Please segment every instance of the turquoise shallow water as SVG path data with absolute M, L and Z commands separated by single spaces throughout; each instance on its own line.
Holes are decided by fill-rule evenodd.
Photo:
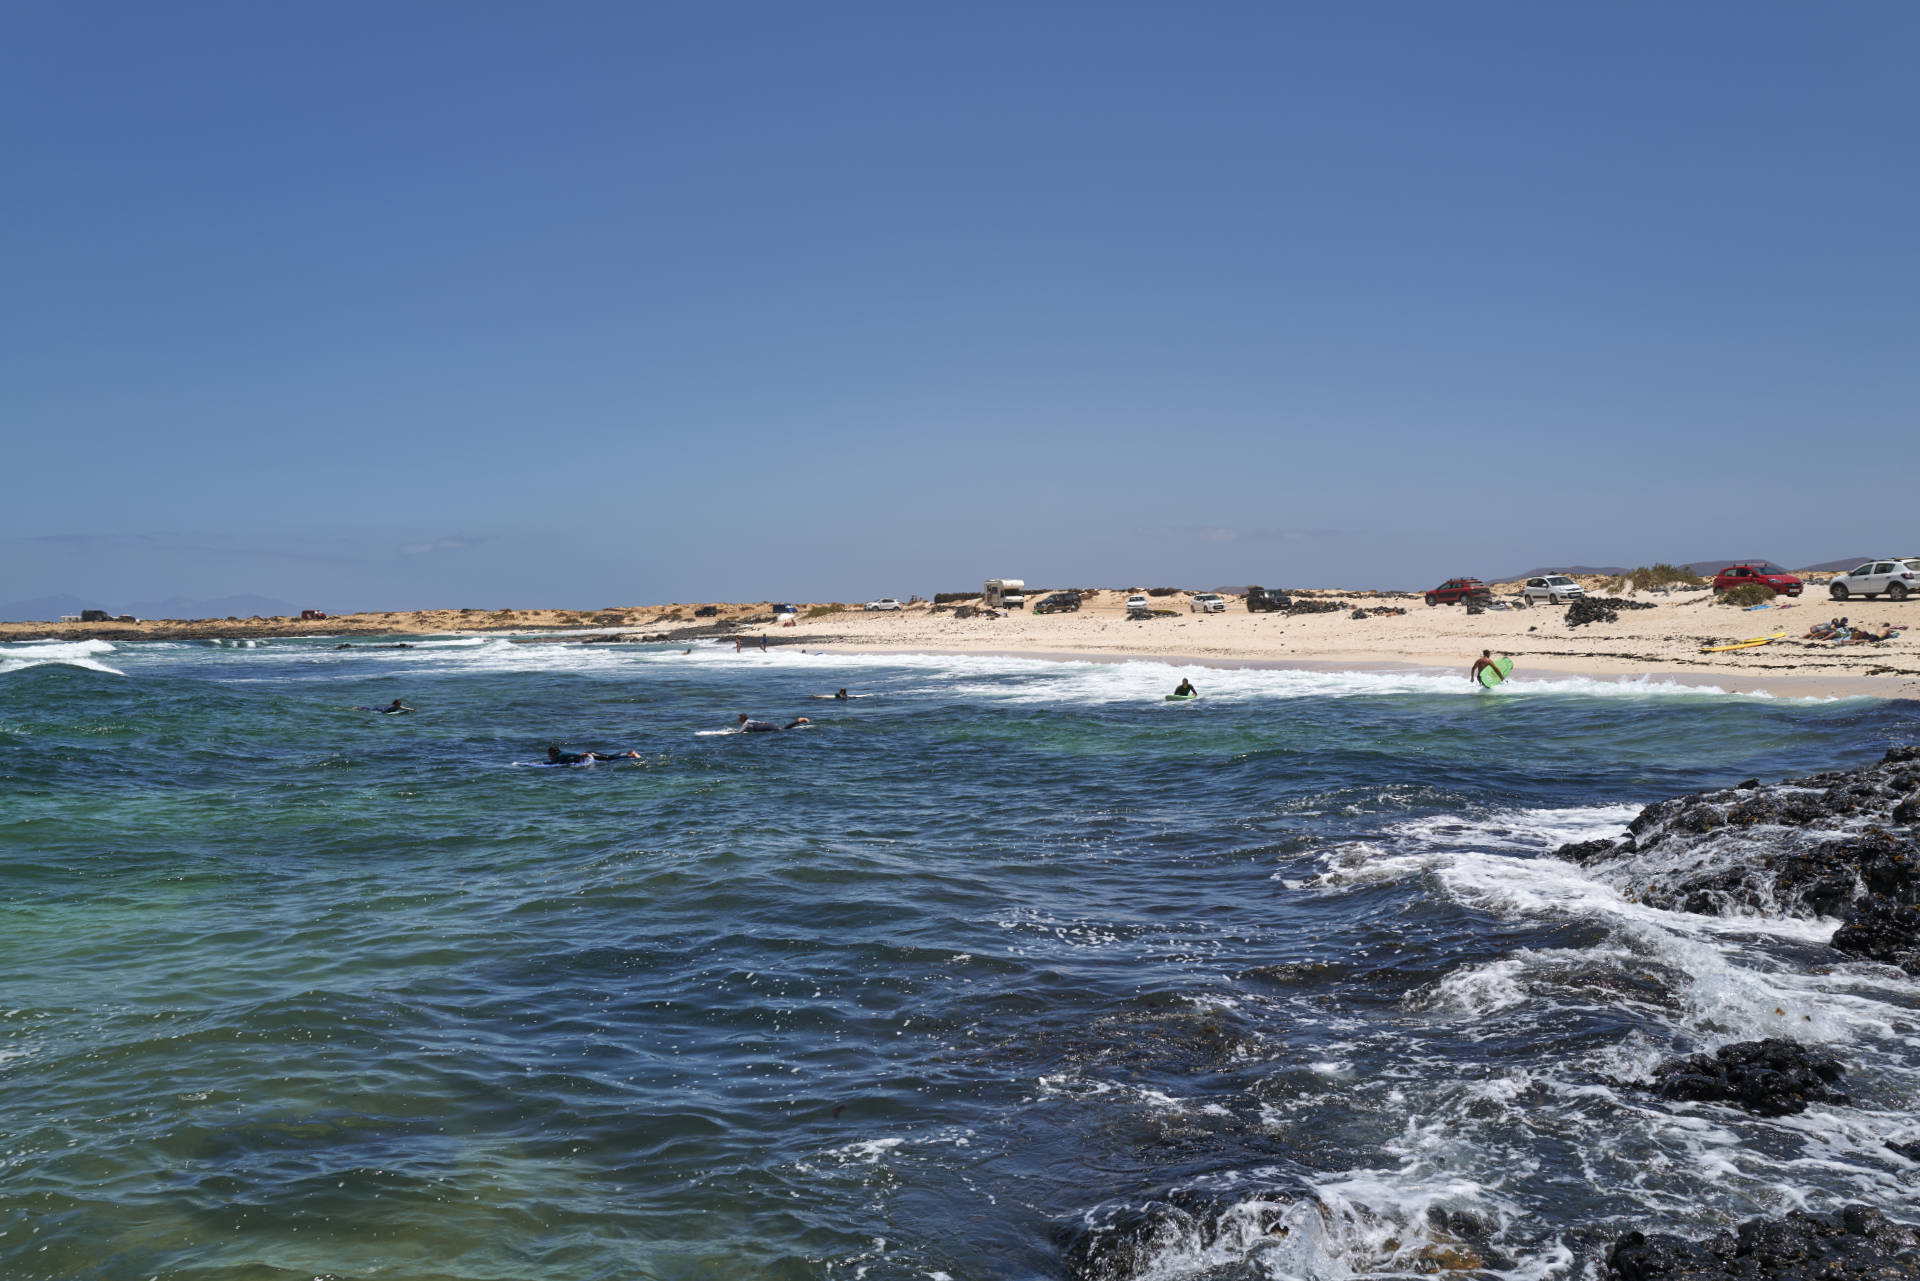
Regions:
M 1180 673 L 1162 666 L 509 644 L 498 639 L 339 651 L 319 642 L 0 648 L 0 1275 L 21 1278 L 311 1278 L 1054 1277 L 1071 1271 L 1080 1245 L 1149 1206 L 1189 1207 L 1194 1230 L 1163 1233 L 1110 1276 L 1345 1276 L 1414 1271 L 1457 1211 L 1494 1225 L 1487 1272 L 1564 1276 L 1590 1256 L 1596 1225 L 1648 1222 L 1696 1231 L 1791 1201 L 1907 1203 L 1913 1175 L 1880 1144 L 1905 1129 L 1920 1036 L 1913 986 L 1824 954 L 1813 922 L 1719 922 L 1640 909 L 1539 852 L 1619 828 L 1640 804 L 1694 788 L 1868 760 L 1920 728 L 1907 704 L 1793 701 L 1526 677 L 1480 697 L 1457 677 L 1194 671 L 1200 703 L 1162 703 Z M 1845 1050 L 1863 1106 L 1776 1121 L 1714 1117 L 1622 1094 L 1607 1082 L 1664 1053 L 1768 1031 L 1778 1019 Z M 536 768 L 546 744 L 642 751 L 635 764 Z M 785 735 L 724 735 L 736 712 L 819 723 Z M 399 695 L 420 710 L 400 718 L 351 710 Z M 1294 1229 L 1281 1237 L 1249 1210 L 1276 1204 Z M 843 705 L 809 697 L 845 685 L 871 697 Z

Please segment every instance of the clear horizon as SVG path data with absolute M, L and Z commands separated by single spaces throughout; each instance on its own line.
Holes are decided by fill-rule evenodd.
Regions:
M 13 484 L 0 519 L 0 603 L 66 595 L 115 603 L 252 594 L 328 610 L 928 596 L 1006 573 L 1040 583 L 1427 585 L 1554 564 L 1633 564 L 1763 548 L 1787 565 L 1915 550 L 1904 489 L 1916 394 L 1912 49 L 1920 14 L 1906 5 L 1430 9 L 1169 11 L 1141 6 L 648 10 L 596 3 L 557 11 L 119 5 L 18 9 L 0 53 L 13 184 L 0 405 Z

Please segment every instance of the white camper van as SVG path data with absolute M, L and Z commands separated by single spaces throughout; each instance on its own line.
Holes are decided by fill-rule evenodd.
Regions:
M 1023 580 L 1007 578 L 986 580 L 984 591 L 984 607 L 991 608 L 1017 609 L 1025 606 L 1025 589 Z

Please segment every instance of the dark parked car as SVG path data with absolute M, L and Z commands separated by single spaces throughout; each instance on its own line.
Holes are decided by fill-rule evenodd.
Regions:
M 1483 581 L 1473 578 L 1454 578 L 1425 593 L 1425 600 L 1428 605 L 1469 603 L 1483 605 L 1491 601 L 1491 590 Z
M 1246 603 L 1249 612 L 1273 612 L 1284 611 L 1290 608 L 1292 604 L 1290 594 L 1280 589 L 1267 589 L 1251 585 L 1246 592 Z
M 719 611 L 717 606 L 711 605 L 706 605 L 697 608 L 694 612 L 696 617 L 714 617 L 718 615 Z
M 1043 614 L 1058 612 L 1077 612 L 1081 607 L 1082 601 L 1078 591 L 1055 592 L 1039 600 L 1033 607 L 1033 614 Z

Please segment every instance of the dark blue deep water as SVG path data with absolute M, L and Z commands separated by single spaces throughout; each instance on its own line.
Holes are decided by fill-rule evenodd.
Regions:
M 1639 906 L 1541 853 L 1564 841 L 1615 833 L 1640 805 L 1686 790 L 1864 762 L 1920 733 L 1913 705 L 1869 700 L 1804 702 L 1579 681 L 1526 682 L 1478 696 L 1459 678 L 1193 670 L 1201 702 L 1162 702 L 1181 673 L 1164 666 L 508 643 L 494 640 L 338 651 L 321 642 L 11 647 L 0 664 L 0 1277 L 263 1281 L 325 1278 L 774 1278 L 1347 1277 L 1458 1270 L 1523 1278 L 1590 1275 L 1597 1244 L 1627 1225 L 1701 1233 L 1754 1213 L 1863 1200 L 1909 1218 L 1917 1169 L 1883 1144 L 1919 1132 L 1920 983 L 1825 950 L 1832 922 L 1685 917 Z M 1858 1106 L 1766 1120 L 1618 1088 L 1656 1059 L 1786 1028 L 1843 1056 Z M 641 751 L 633 764 L 535 768 L 547 745 Z M 720 734 L 739 712 L 818 724 L 781 735 Z M 399 696 L 419 711 L 390 718 L 351 709 Z M 869 697 L 846 704 L 810 698 L 843 685 Z

